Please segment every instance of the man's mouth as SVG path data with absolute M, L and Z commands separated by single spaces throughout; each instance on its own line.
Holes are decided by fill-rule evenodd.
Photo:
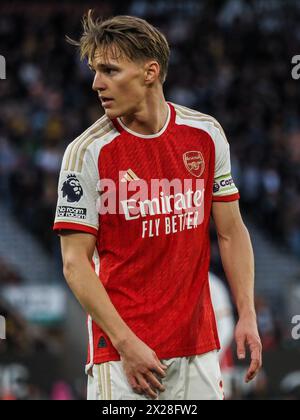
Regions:
M 101 96 L 99 95 L 100 100 L 103 102 L 109 101 L 113 100 L 113 98 L 104 96 Z
M 103 107 L 107 107 L 107 106 L 111 105 L 112 101 L 113 103 L 113 98 L 105 97 L 101 97 L 99 96 L 101 102 Z

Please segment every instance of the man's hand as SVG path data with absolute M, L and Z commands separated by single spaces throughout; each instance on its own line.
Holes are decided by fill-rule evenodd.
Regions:
M 165 377 L 165 368 L 158 359 L 155 353 L 134 334 L 118 313 L 99 278 L 93 270 L 91 262 L 96 244 L 96 237 L 90 234 L 78 233 L 64 231 L 61 237 L 63 261 L 64 263 L 64 274 L 69 285 L 74 294 L 87 312 L 109 337 L 112 343 L 119 353 L 122 359 L 124 368 L 129 382 L 133 389 L 141 393 L 145 393 L 153 398 L 157 398 L 157 391 L 164 391 L 164 388 L 157 378 Z
M 251 354 L 251 363 L 245 378 L 245 382 L 248 383 L 255 378 L 259 371 L 262 365 L 262 346 L 258 331 L 257 324 L 255 316 L 245 316 L 241 317 L 237 325 L 235 333 L 235 337 L 237 345 L 237 355 L 239 360 L 242 360 L 246 358 L 246 346 L 248 346 Z
M 144 394 L 154 399 L 158 396 L 157 391 L 164 392 L 165 388 L 161 383 L 158 378 L 164 378 L 166 375 L 166 371 L 167 367 L 160 362 L 155 352 L 136 336 L 132 335 L 130 339 L 127 340 L 119 346 L 118 351 L 121 357 L 123 363 L 123 367 L 129 383 L 134 391 L 139 394 Z

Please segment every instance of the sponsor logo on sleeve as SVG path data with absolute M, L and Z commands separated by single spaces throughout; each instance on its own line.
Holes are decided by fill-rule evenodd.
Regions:
M 213 188 L 213 193 L 216 194 L 223 191 L 225 192 L 227 191 L 234 190 L 235 188 L 235 186 L 234 181 L 232 177 L 225 179 L 224 178 L 220 180 L 215 180 Z
M 219 192 L 221 187 L 220 186 L 217 182 L 215 182 L 213 188 L 213 192 L 215 193 Z
M 224 188 L 233 186 L 234 184 L 234 182 L 232 178 L 228 178 L 230 179 L 225 179 L 220 182 L 220 186 Z
M 75 175 L 71 174 L 67 176 L 67 180 L 64 183 L 61 190 L 64 198 L 66 197 L 68 202 L 71 203 L 76 203 L 80 201 L 83 195 L 83 190 L 79 181 Z
M 59 206 L 57 210 L 57 218 L 71 218 L 75 219 L 84 220 L 87 218 L 87 209 L 83 208 L 77 208 L 65 206 Z

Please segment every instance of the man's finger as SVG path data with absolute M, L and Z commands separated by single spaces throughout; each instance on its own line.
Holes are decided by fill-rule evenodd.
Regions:
M 256 343 L 258 344 L 250 345 L 251 355 L 251 360 L 258 360 L 261 367 L 262 363 L 262 350 L 261 345 L 260 343 Z
M 129 379 L 128 377 L 128 381 L 134 392 L 138 394 L 141 394 L 142 392 L 141 388 L 138 383 L 136 379 L 132 376 Z
M 158 395 L 157 394 L 152 388 L 146 380 L 140 373 L 138 376 L 137 374 L 137 378 L 139 385 L 141 388 L 144 394 L 148 396 L 153 399 L 156 399 Z
M 152 371 L 153 371 L 158 374 L 161 378 L 165 378 L 166 376 L 166 371 L 167 367 L 166 367 L 160 363 L 160 364 L 153 367 Z M 160 366 L 162 365 L 163 367 Z
M 251 352 L 251 363 L 248 371 L 246 377 L 246 382 L 248 382 L 254 379 L 260 369 L 262 365 L 262 354 L 261 347 L 259 344 L 252 346 L 250 346 Z
M 159 381 L 153 373 L 149 371 L 149 373 L 147 375 L 147 380 L 154 390 L 159 390 L 157 391 L 164 392 L 165 390 L 165 388 Z
M 251 364 L 245 378 L 246 383 L 247 383 L 254 379 L 256 376 L 260 368 L 260 361 L 257 359 L 253 359 L 251 362 Z
M 159 367 L 164 371 L 165 371 L 169 368 L 163 364 L 159 359 L 155 353 L 155 358 L 158 363 Z
M 245 337 L 240 337 L 236 339 L 237 345 L 237 356 L 239 360 L 245 359 L 246 357 L 245 341 Z
M 169 368 L 168 367 L 159 361 L 159 364 L 161 368 L 165 371 Z

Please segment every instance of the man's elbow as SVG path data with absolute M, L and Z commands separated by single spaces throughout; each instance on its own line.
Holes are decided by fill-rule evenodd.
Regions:
M 85 264 L 89 263 L 87 258 L 76 256 L 64 256 L 63 259 L 63 273 L 66 280 L 70 286 L 73 282 L 78 276 L 78 272 L 83 268 Z
M 69 259 L 64 259 L 63 264 L 63 274 L 67 282 L 69 282 L 70 279 L 71 281 L 72 275 L 73 271 L 74 273 L 75 268 L 75 264 L 73 260 Z
M 226 229 L 221 229 L 217 231 L 218 240 L 226 243 L 231 241 L 235 238 L 239 237 L 244 236 L 250 237 L 249 232 L 243 221 L 242 220 L 237 222 L 231 224 L 231 225 L 226 227 Z

